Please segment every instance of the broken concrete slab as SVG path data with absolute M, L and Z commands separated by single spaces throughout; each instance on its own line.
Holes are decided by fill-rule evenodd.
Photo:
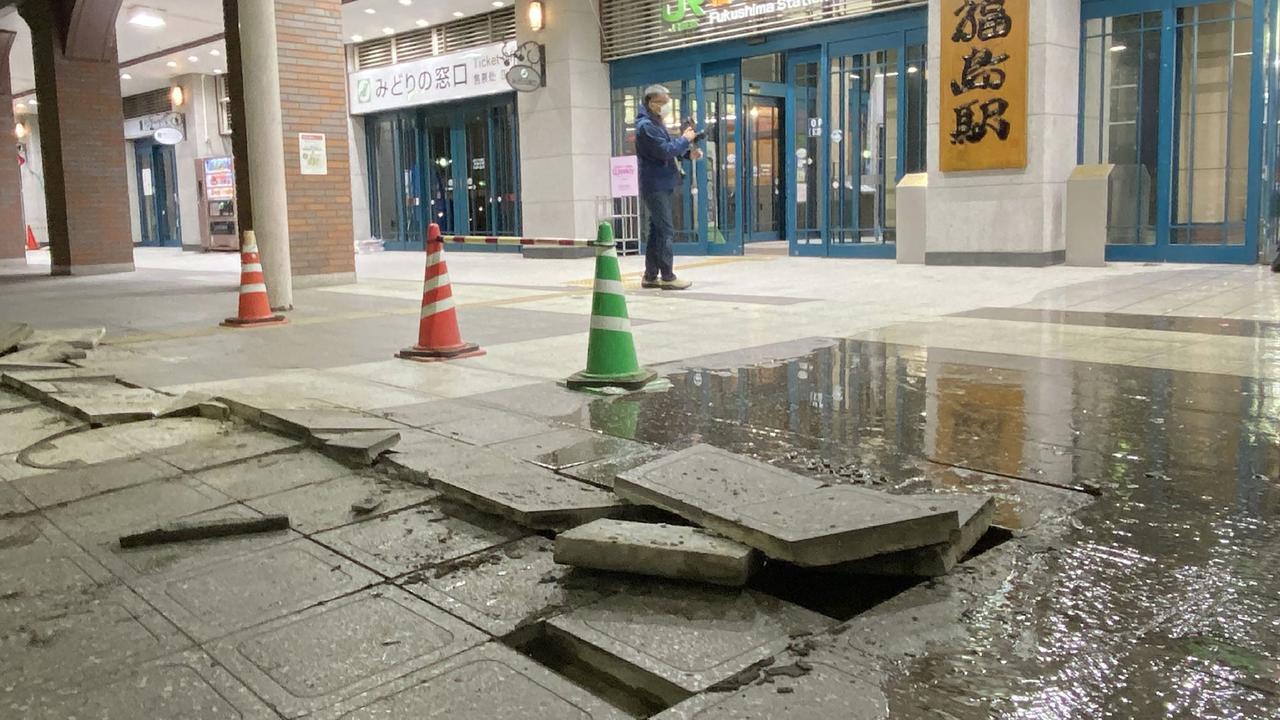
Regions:
M 51 365 L 44 368 L 10 369 L 0 371 L 0 384 L 34 399 L 42 401 L 52 393 L 76 389 L 70 383 L 104 385 L 129 385 L 120 383 L 114 374 L 90 369 L 71 367 L 64 365 Z M 64 388 L 52 383 L 69 383 Z
M 613 489 L 618 475 L 656 460 L 664 456 L 664 451 L 654 450 L 632 455 L 605 458 L 597 461 L 565 468 L 559 472 L 569 477 L 609 490 Z
M 408 476 L 416 476 L 444 495 L 487 512 L 506 517 L 524 526 L 539 529 L 558 529 L 575 526 L 603 517 L 617 516 L 625 511 L 625 505 L 612 494 L 599 488 L 557 475 L 545 469 L 516 460 L 491 449 L 458 445 L 451 454 L 439 453 L 417 446 L 404 453 L 398 453 L 388 461 Z
M 554 563 L 552 542 L 539 536 L 530 536 L 410 574 L 399 582 L 416 595 L 480 628 L 496 638 L 501 638 L 544 619 L 577 607 L 591 604 L 624 587 L 622 583 L 574 572 L 571 568 Z
M 0 518 L 4 518 L 29 513 L 35 510 L 36 506 L 16 488 L 12 481 L 0 481 Z
M 439 494 L 423 487 L 374 474 L 347 474 L 324 482 L 303 486 L 280 493 L 247 500 L 245 504 L 262 513 L 290 514 L 296 531 L 309 535 L 356 522 L 368 517 L 352 514 L 351 504 L 373 495 L 381 497 L 384 501 L 374 514 L 383 515 L 435 499 Z
M 39 406 L 29 406 L 0 414 L 0 454 L 18 453 L 45 439 L 82 426 L 82 423 L 52 409 Z
M 604 459 L 635 455 L 654 449 L 649 445 L 575 428 L 567 428 L 488 446 L 511 456 L 552 470 L 559 471 Z
M 368 466 L 373 464 L 379 456 L 395 447 L 400 442 L 401 432 L 394 430 L 368 430 L 345 433 L 322 433 L 316 437 L 322 442 L 320 447 L 321 451 L 339 461 L 354 465 Z
M 106 334 L 106 328 L 99 326 L 86 328 L 42 329 L 35 330 L 32 334 L 22 345 L 65 343 L 75 348 L 87 350 L 96 349 Z
M 307 449 L 296 448 L 267 455 L 263 455 L 202 471 L 194 475 L 195 479 L 237 500 L 250 500 L 349 475 L 352 471 L 347 467 L 316 452 Z
M 225 518 L 181 521 L 167 524 L 161 527 L 136 533 L 122 535 L 119 539 L 119 546 L 124 549 L 164 544 L 187 542 L 286 530 L 291 527 L 288 515 L 264 515 L 259 517 Z
M 0 368 L 12 368 L 34 363 L 39 364 L 49 364 L 60 363 L 72 360 L 81 360 L 87 358 L 87 351 L 74 347 L 68 343 L 53 343 L 32 345 L 0 356 Z
M 557 563 L 587 568 L 647 575 L 737 587 L 745 586 L 757 564 L 756 554 L 752 548 L 720 537 L 700 528 L 630 522 L 604 519 L 595 521 L 560 534 L 555 539 L 555 559 Z
M 196 418 L 170 418 L 115 425 L 81 431 L 45 439 L 23 451 L 20 461 L 29 466 L 44 469 L 65 469 L 84 466 L 180 446 L 177 452 L 197 447 L 201 442 L 227 432 L 229 427 L 218 422 Z
M 172 399 L 157 410 L 157 417 L 185 417 L 189 416 L 220 420 L 229 420 L 231 416 L 230 408 L 206 393 L 188 392 L 180 396 Z
M 934 495 L 930 496 L 902 496 L 907 500 L 915 500 L 928 508 L 954 508 L 958 514 L 960 527 L 952 532 L 948 542 L 874 556 L 835 566 L 831 570 L 844 573 L 932 578 L 948 574 L 978 542 L 991 526 L 995 510 L 995 499 L 987 495 Z
M 376 575 L 308 540 L 301 539 L 200 567 L 178 577 L 168 573 L 138 581 L 135 588 L 171 621 L 201 642 L 287 615 L 380 582 Z
M 654 506 L 757 549 L 769 557 L 809 567 L 827 566 L 890 552 L 946 542 L 960 526 L 956 510 L 932 510 L 881 492 L 845 486 L 826 487 L 820 482 L 707 446 L 696 446 L 619 475 L 614 488 L 618 495 L 630 501 Z
M 653 717 L 653 720 L 770 720 L 776 718 L 800 720 L 885 720 L 888 716 L 886 699 L 881 689 L 850 672 L 849 666 L 823 662 L 808 663 L 809 670 L 796 678 L 779 679 L 751 684 L 731 694 L 708 693 L 694 697 Z
M 210 653 L 286 718 L 295 718 L 323 709 L 412 672 L 429 667 L 487 641 L 488 637 L 443 611 L 394 586 L 379 586 L 229 637 L 208 648 Z
M 101 384 L 87 384 L 80 384 L 72 391 L 51 393 L 46 400 L 48 404 L 86 422 L 95 427 L 151 419 L 156 417 L 173 402 L 173 397 L 150 389 Z
M 6 390 L 0 390 L 0 412 L 8 411 L 33 405 L 36 401 L 20 394 Z
M 125 718 L 129 717 L 178 718 L 185 720 L 278 720 L 278 715 L 202 651 L 191 650 L 139 665 L 109 668 L 113 674 L 62 684 L 54 694 L 44 687 L 20 688 L 11 695 L 0 698 L 0 715 L 35 720 L 61 720 L 67 718 Z
M 189 443 L 155 454 L 158 458 L 188 472 L 194 472 L 221 465 L 281 451 L 298 446 L 297 442 L 272 433 L 231 425 L 215 424 L 220 431 L 216 436 L 203 438 L 199 441 Z M 189 422 L 214 423 L 214 421 L 192 418 L 174 418 L 156 422 Z
M 13 481 L 15 487 L 40 508 L 46 508 L 145 483 L 178 475 L 181 471 L 168 464 L 145 455 L 73 469 L 56 471 Z
M 550 432 L 560 428 L 553 424 L 513 412 L 459 400 L 439 400 L 380 411 L 387 417 L 414 428 L 426 430 L 473 445 L 489 445 Z
M 337 434 L 369 430 L 394 430 L 401 426 L 397 423 L 388 419 L 352 410 L 336 409 L 314 410 L 284 410 L 262 409 L 256 423 L 264 427 L 301 440 L 308 440 L 322 434 Z
M 353 516 L 354 523 L 312 536 L 314 540 L 373 569 L 386 577 L 397 577 L 501 545 L 524 536 L 526 531 L 511 524 L 468 508 L 456 508 L 436 501 L 369 519 Z
M 31 324 L 5 321 L 0 323 L 0 353 L 5 353 L 12 349 L 16 348 L 19 344 L 28 339 L 34 333 Z
M 314 720 L 393 718 L 480 718 L 534 720 L 623 720 L 630 717 L 569 681 L 498 643 L 489 643 L 427 668 L 390 682 L 315 714 Z
M 547 621 L 547 632 L 585 661 L 627 685 L 641 689 L 673 705 L 783 650 L 793 634 L 816 632 L 832 624 L 830 619 L 773 597 L 754 592 L 660 583 L 644 585 Z

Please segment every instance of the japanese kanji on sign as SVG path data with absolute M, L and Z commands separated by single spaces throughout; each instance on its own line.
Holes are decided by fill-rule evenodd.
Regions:
M 941 28 L 939 167 L 942 172 L 1024 168 L 1027 164 L 1028 0 L 943 0 Z

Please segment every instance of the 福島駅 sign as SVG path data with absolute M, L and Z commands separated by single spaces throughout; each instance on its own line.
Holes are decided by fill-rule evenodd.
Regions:
M 512 91 L 507 79 L 507 70 L 512 64 L 511 56 L 515 43 L 509 41 L 389 66 L 357 71 L 349 75 L 349 103 L 351 113 L 357 115 L 412 106 L 452 101 Z
M 822 0 L 669 0 L 662 5 L 661 15 L 668 32 L 681 33 L 709 27 L 728 25 L 742 21 L 786 14 L 822 6 Z

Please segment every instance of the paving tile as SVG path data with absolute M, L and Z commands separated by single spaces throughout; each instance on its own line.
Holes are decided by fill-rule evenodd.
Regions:
M 392 682 L 315 715 L 316 720 L 377 720 L 385 718 L 431 718 L 450 719 L 491 718 L 495 720 L 620 720 L 630 717 L 545 668 L 496 643 L 489 643 L 431 667 Z
M 191 650 L 125 669 L 107 678 L 93 678 L 85 682 L 58 687 L 55 693 L 40 687 L 26 687 L 0 698 L 0 716 L 37 720 L 66 720 L 73 717 L 82 720 L 113 720 L 117 718 L 180 718 L 184 720 L 278 720 L 278 716 L 203 652 Z
M 567 428 L 488 446 L 510 456 L 553 470 L 559 471 L 604 459 L 632 456 L 652 450 L 652 447 L 632 441 L 574 428 Z
M 987 495 L 933 495 L 929 496 L 904 496 L 909 500 L 919 498 L 921 502 L 944 508 L 954 508 L 959 516 L 960 527 L 952 532 L 948 542 L 879 555 L 836 566 L 842 572 L 879 575 L 917 577 L 937 577 L 950 573 L 958 563 L 978 542 L 991 526 L 995 508 L 994 497 Z
M 186 574 L 168 573 L 145 579 L 138 584 L 137 590 L 170 620 L 199 641 L 203 642 L 289 614 L 376 583 L 376 575 L 306 539 L 301 539 L 203 566 Z
M 246 501 L 247 505 L 265 514 L 288 514 L 294 530 L 309 535 L 374 517 L 391 513 L 403 508 L 424 503 L 438 497 L 437 493 L 427 488 L 384 476 L 367 473 L 363 474 L 349 474 L 327 481 Z M 351 509 L 353 504 L 371 497 L 381 500 L 381 504 L 371 514 L 358 514 Z
M 128 588 L 117 585 L 100 588 L 96 593 L 71 595 L 66 604 L 58 608 L 47 607 L 27 615 L 16 629 L 0 634 L 0 656 L 18 660 L 0 665 L 0 696 L 5 689 L 43 684 L 74 682 L 119 666 L 126 666 L 171 653 L 190 646 L 190 640 Z
M 383 417 L 350 410 L 334 409 L 314 409 L 276 410 L 262 409 L 256 422 L 267 428 L 295 438 L 303 440 L 325 433 L 340 433 L 356 431 L 395 429 L 399 427 L 398 423 Z
M 34 511 L 36 507 L 23 493 L 19 491 L 13 481 L 0 480 L 0 518 L 24 514 Z
M 323 433 L 316 436 L 323 443 L 319 449 L 327 455 L 347 464 L 362 466 L 372 465 L 380 455 L 394 448 L 401 441 L 401 431 L 397 430 L 370 430 L 340 433 Z
M 401 581 L 406 589 L 499 638 L 544 619 L 574 608 L 590 604 L 624 588 L 624 584 L 611 578 L 575 573 L 570 568 L 553 562 L 551 541 L 538 536 L 532 536 L 409 575 Z
M 660 583 L 651 583 L 551 619 L 547 625 L 548 634 L 569 646 L 599 669 L 623 682 L 639 687 L 671 704 L 681 701 L 784 649 L 793 634 L 815 632 L 833 624 L 828 618 L 775 598 L 754 592 Z
M 34 400 L 12 391 L 0 389 L 0 412 L 8 411 L 37 404 Z
M 287 719 L 322 709 L 420 669 L 426 668 L 487 641 L 486 636 L 445 612 L 393 586 L 379 586 L 222 639 L 207 649 L 213 656 Z
M 79 468 L 57 471 L 12 481 L 13 485 L 38 507 L 45 508 L 144 483 L 176 476 L 182 472 L 169 464 L 146 456 L 138 456 Z
M 200 418 L 167 418 L 98 428 L 43 441 L 24 452 L 24 459 L 35 466 L 51 469 L 64 469 L 100 463 L 150 452 L 164 451 L 170 448 L 180 448 L 174 452 L 189 451 L 201 443 L 226 433 L 229 426 L 221 422 Z
M 555 541 L 555 559 L 557 563 L 580 567 L 653 576 L 738 587 L 746 585 L 757 564 L 757 556 L 752 548 L 720 537 L 700 528 L 610 520 L 606 519 L 593 522 L 559 534 Z
M 526 531 L 502 520 L 470 509 L 444 505 L 439 502 L 431 502 L 380 517 L 365 520 L 313 536 L 316 541 L 388 577 L 395 577 L 490 548 L 524 536 Z
M 185 471 L 193 472 L 220 465 L 280 451 L 297 446 L 298 442 L 267 432 L 232 426 L 232 430 L 217 437 L 207 438 L 200 442 L 188 444 L 157 454 L 159 458 Z
M 849 667 L 823 662 L 807 663 L 811 669 L 798 678 L 779 676 L 770 681 L 751 685 L 732 694 L 710 693 L 700 695 L 655 716 L 653 720 L 804 720 L 880 720 L 886 717 L 886 699 L 880 688 L 849 672 Z
M 81 422 L 55 410 L 39 406 L 32 406 L 0 413 L 0 454 L 17 453 L 47 438 L 82 426 Z
M 171 479 L 128 487 L 112 492 L 84 499 L 47 511 L 47 516 L 67 534 L 79 541 L 95 544 L 115 539 L 122 535 L 146 530 L 230 504 L 230 498 L 190 478 Z
M 18 453 L 10 453 L 12 454 L 0 455 L 0 480 L 4 480 L 11 481 L 23 478 L 47 473 L 52 471 L 47 469 L 31 467 L 20 462 L 18 458 Z
M 618 476 L 614 491 L 629 501 L 656 506 L 765 553 L 769 557 L 811 567 L 827 566 L 890 552 L 946 542 L 951 532 L 960 528 L 956 510 L 926 506 L 884 493 L 849 486 L 825 487 L 821 482 L 708 446 L 696 446 Z
M 654 450 L 632 455 L 606 458 L 598 461 L 570 467 L 560 471 L 564 475 L 605 489 L 612 490 L 618 475 L 654 461 L 662 457 L 665 452 L 658 450 Z
M 154 418 L 173 402 L 174 397 L 146 388 L 133 388 L 121 385 L 82 383 L 74 391 L 53 393 L 45 401 L 51 406 L 83 421 L 95 427 Z
M 313 451 L 300 448 L 257 457 L 197 473 L 194 478 L 237 500 L 249 500 L 286 491 L 306 485 L 327 481 L 352 473 L 348 468 Z
M 444 436 L 474 445 L 485 445 L 499 443 L 549 432 L 558 428 L 554 424 L 510 411 L 458 400 L 441 400 L 396 408 L 384 411 L 387 417 L 414 428 L 428 430 Z
M 79 602 L 119 582 L 110 572 L 46 519 L 35 515 L 0 520 L 0 628 L 12 628 L 32 617 L 56 614 L 60 609 Z

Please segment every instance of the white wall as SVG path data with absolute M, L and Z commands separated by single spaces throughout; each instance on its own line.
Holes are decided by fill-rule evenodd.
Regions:
M 187 99 L 183 109 L 186 125 L 186 140 L 175 147 L 178 178 L 182 244 L 185 251 L 200 249 L 202 235 L 200 226 L 198 184 L 195 159 L 231 155 L 231 136 L 223 136 L 219 130 L 219 116 L 216 78 L 211 75 L 186 75 L 177 79 Z
M 32 229 L 38 242 L 46 246 L 49 241 L 48 227 L 42 157 L 40 145 L 40 134 L 38 118 L 34 113 L 18 117 L 18 121 L 25 124 L 29 133 L 25 141 L 27 163 L 20 168 L 23 208 L 25 221 Z
M 368 192 L 368 157 L 366 140 L 365 121 L 364 116 L 348 116 L 348 134 L 352 193 L 353 237 L 357 244 L 371 239 L 370 226 L 370 208 Z

